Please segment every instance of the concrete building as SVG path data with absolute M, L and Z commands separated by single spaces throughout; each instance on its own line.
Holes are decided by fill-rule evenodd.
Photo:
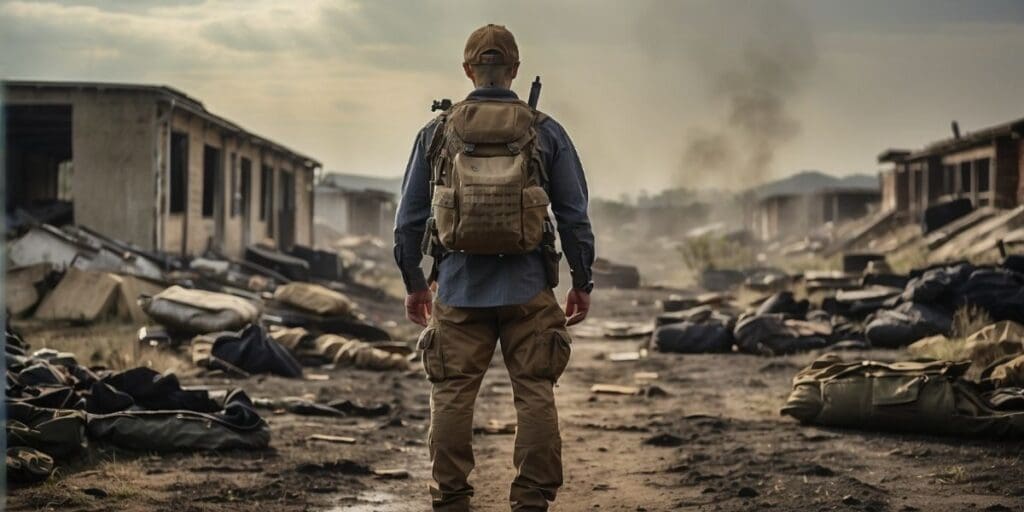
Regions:
M 315 188 L 316 201 L 315 222 L 321 224 L 342 235 L 370 235 L 387 240 L 391 239 L 398 197 L 401 189 L 401 178 L 381 178 L 353 174 L 331 173 L 324 176 Z
M 208 246 L 234 256 L 242 255 L 245 245 L 265 241 L 284 249 L 297 243 L 311 245 L 313 233 L 314 171 L 322 165 L 311 158 L 251 132 L 207 110 L 200 101 L 166 86 L 72 82 L 5 81 L 3 114 L 6 120 L 6 165 L 8 209 L 31 206 L 55 200 L 71 201 L 75 222 L 103 234 L 149 249 L 186 254 L 202 253 Z
M 882 195 L 877 188 L 834 187 L 820 189 L 806 194 L 782 193 L 761 197 L 754 208 L 752 229 L 760 239 L 765 240 L 805 235 L 829 222 L 837 223 L 862 217 L 877 209 Z
M 1001 208 L 1012 208 L 1024 202 L 1023 175 L 1024 167 L 1024 118 L 933 143 L 918 151 L 888 150 L 879 155 L 878 162 L 887 166 L 881 172 L 884 208 L 917 217 L 929 206 L 957 198 L 969 198 L 975 207 L 990 206 Z

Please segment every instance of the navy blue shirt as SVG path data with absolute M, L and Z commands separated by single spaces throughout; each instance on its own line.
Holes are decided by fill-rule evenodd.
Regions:
M 549 174 L 548 191 L 562 249 L 570 268 L 574 288 L 584 288 L 591 280 L 591 268 L 594 258 L 594 239 L 587 211 L 588 193 L 584 172 L 575 148 L 562 126 L 549 117 L 538 126 L 538 147 Z M 520 255 L 473 255 L 456 252 L 449 253 L 443 257 L 438 269 L 438 298 L 444 304 L 456 307 L 494 307 L 526 303 L 546 287 L 546 281 L 542 254 L 538 251 Z M 420 265 L 422 259 L 421 244 L 427 221 L 431 214 L 431 168 L 427 153 L 437 122 L 435 118 L 418 133 L 406 170 L 395 225 L 395 257 L 409 293 L 427 288 L 427 283 Z M 516 99 L 515 93 L 507 89 L 481 88 L 472 92 L 468 99 Z

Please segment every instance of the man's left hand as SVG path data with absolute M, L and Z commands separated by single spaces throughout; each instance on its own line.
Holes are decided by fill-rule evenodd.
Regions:
M 586 317 L 589 311 L 590 305 L 590 294 L 585 291 L 577 289 L 572 289 L 568 292 L 565 313 L 567 320 L 566 325 L 569 326 L 582 322 Z

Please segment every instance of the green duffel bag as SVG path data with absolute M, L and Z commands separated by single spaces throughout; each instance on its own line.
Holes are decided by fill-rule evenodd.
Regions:
M 794 388 L 781 412 L 809 424 L 882 431 L 969 436 L 1024 437 L 1024 411 L 1003 411 L 995 409 L 982 397 L 978 386 L 961 378 L 971 362 L 932 361 L 928 362 L 911 361 L 888 363 L 869 361 L 844 362 L 834 355 L 826 355 L 803 370 L 794 378 Z
M 78 452 L 87 446 L 86 427 L 86 416 L 82 411 L 59 409 L 47 409 L 28 404 L 8 401 L 6 431 L 9 446 L 24 446 L 34 448 L 58 459 Z

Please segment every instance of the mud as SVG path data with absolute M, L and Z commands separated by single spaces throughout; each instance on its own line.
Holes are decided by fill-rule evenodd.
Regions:
M 635 349 L 638 341 L 576 339 L 572 363 L 557 387 L 566 481 L 552 510 L 664 511 L 827 510 L 897 511 L 928 510 L 1024 510 L 1024 443 L 855 432 L 802 426 L 778 414 L 794 373 L 817 354 L 770 359 L 744 355 L 678 355 L 653 353 L 641 361 L 610 362 L 608 353 Z M 330 381 L 296 381 L 271 377 L 240 380 L 188 378 L 187 383 L 215 388 L 243 387 L 253 396 L 297 396 L 391 402 L 393 414 L 374 419 L 309 417 L 266 412 L 274 437 L 266 451 L 189 454 L 134 453 L 93 446 L 80 460 L 67 462 L 53 481 L 42 486 L 11 490 L 7 505 L 10 510 L 249 511 L 427 511 L 428 462 L 424 443 L 428 419 L 428 384 L 420 372 L 396 373 L 312 369 L 330 375 Z M 476 505 L 479 510 L 507 510 L 513 434 L 487 434 L 483 428 L 476 437 Z M 500 359 L 495 359 L 478 400 L 477 425 L 514 420 L 511 392 Z M 597 292 L 593 319 L 649 319 L 660 292 Z M 589 387 L 598 383 L 656 386 L 665 392 L 638 396 L 592 395 Z M 338 444 L 307 439 L 314 433 L 356 438 L 355 444 Z M 397 319 L 401 310 L 383 304 L 378 310 Z M 656 372 L 658 378 L 637 380 L 637 372 Z M 871 352 L 870 357 L 899 357 L 896 352 Z M 374 474 L 394 469 L 408 470 L 408 474 Z

